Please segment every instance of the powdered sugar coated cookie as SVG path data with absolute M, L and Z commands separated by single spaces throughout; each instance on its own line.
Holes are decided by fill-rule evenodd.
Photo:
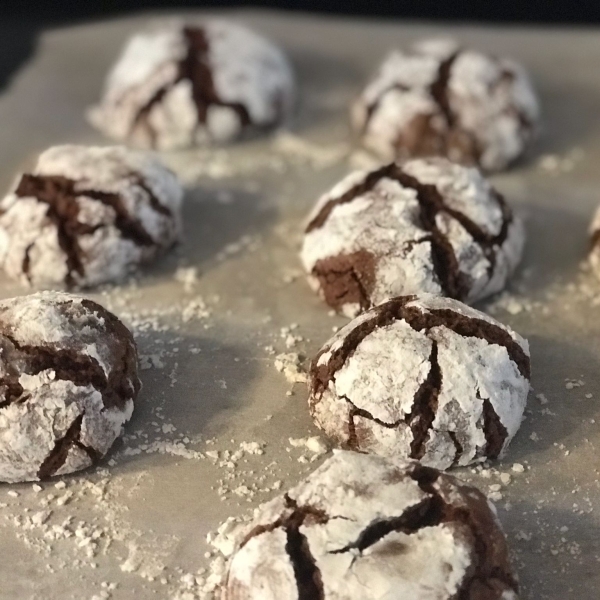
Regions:
M 121 280 L 143 263 L 150 262 L 173 245 L 180 238 L 182 189 L 175 175 L 153 155 L 129 150 L 123 147 L 55 146 L 41 154 L 33 172 L 20 175 L 13 189 L 0 203 L 0 264 L 9 275 L 27 284 L 39 287 L 84 287 Z
M 344 447 L 390 457 L 419 459 L 425 464 L 442 469 L 498 458 L 503 454 L 520 426 L 529 390 L 530 362 L 527 341 L 490 317 L 455 300 L 428 295 L 396 298 L 366 312 L 351 322 L 326 343 L 313 360 L 309 376 L 309 404 L 311 413 L 317 426 Z
M 293 489 L 258 508 L 252 521 L 238 532 L 236 548 L 230 562 L 221 598 L 225 600 L 378 600 L 396 598 L 416 600 L 448 600 L 460 597 L 488 600 L 517 600 L 518 586 L 510 567 L 506 541 L 492 506 L 481 492 L 449 476 L 414 462 L 392 461 L 352 452 L 337 452 L 330 459 Z
M 42 292 L 0 302 L 0 481 L 10 482 L 35 480 L 70 473 L 90 466 L 102 458 L 120 434 L 122 426 L 130 419 L 140 384 L 137 374 L 137 351 L 132 335 L 115 316 L 93 301 L 59 292 Z
M 425 292 L 448 296 L 471 303 L 501 290 L 520 261 L 525 240 L 523 224 L 500 195 L 476 169 L 463 167 L 442 158 L 412 160 L 401 166 L 393 163 L 369 172 L 353 172 L 321 198 L 310 215 L 304 238 L 301 256 L 311 284 L 333 308 L 349 316 L 353 316 L 394 296 Z
M 408 52 L 394 51 L 384 61 L 375 77 L 367 86 L 352 108 L 352 120 L 365 145 L 386 159 L 438 155 L 469 165 L 476 164 L 489 171 L 503 169 L 523 154 L 535 136 L 539 119 L 539 110 L 535 92 L 523 67 L 511 60 L 491 56 L 461 47 L 451 40 L 426 40 L 417 44 Z
M 261 36 L 235 23 L 221 20 L 209 20 L 203 22 L 186 24 L 179 22 L 137 34 L 128 43 L 108 77 L 102 101 L 88 113 L 90 121 L 108 136 L 144 148 L 150 147 L 167 150 L 211 142 L 228 142 L 248 131 L 265 129 L 281 124 L 289 115 L 293 107 L 295 92 L 294 76 L 288 60 L 279 48 Z

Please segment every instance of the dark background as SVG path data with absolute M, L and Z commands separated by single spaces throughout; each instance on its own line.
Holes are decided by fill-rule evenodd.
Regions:
M 387 16 L 424 19 L 475 21 L 546 23 L 575 23 L 582 24 L 600 21 L 600 0 L 594 0 L 389 0 L 281 0 L 243 1 L 225 0 L 204 2 L 200 0 L 77 0 L 0 0 L 0 17 L 15 19 L 27 19 L 29 23 L 42 22 L 57 22 L 115 15 L 137 10 L 159 8 L 251 6 L 360 15 Z
M 363 18 L 373 17 L 414 19 L 442 21 L 582 25 L 600 23 L 600 0 L 385 0 L 219 0 L 215 1 L 187 0 L 0 0 L 0 93 L 10 81 L 11 77 L 34 51 L 39 32 L 45 27 L 90 19 L 107 18 L 142 10 L 175 10 L 179 8 L 217 8 L 254 7 L 351 15 Z

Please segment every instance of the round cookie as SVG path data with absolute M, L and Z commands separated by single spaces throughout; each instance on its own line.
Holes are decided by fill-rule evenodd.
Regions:
M 188 25 L 178 22 L 135 35 L 126 45 L 122 54 L 108 76 L 102 100 L 88 112 L 90 122 L 109 137 L 141 147 L 169 150 L 213 142 L 227 142 L 240 137 L 243 133 L 274 127 L 285 121 L 293 107 L 295 92 L 294 76 L 287 58 L 277 46 L 252 31 L 229 21 L 209 20 Z
M 74 472 L 96 463 L 105 455 L 121 432 L 122 425 L 130 419 L 140 384 L 137 374 L 137 351 L 132 335 L 118 318 L 93 301 L 60 292 L 42 292 L 0 302 L 0 482 L 31 481 Z
M 365 146 L 386 159 L 440 155 L 467 165 L 478 165 L 489 172 L 504 169 L 523 154 L 535 136 L 539 119 L 538 102 L 530 80 L 522 66 L 510 60 L 491 56 L 461 47 L 452 40 L 426 40 L 417 44 L 408 52 L 393 51 L 384 61 L 375 77 L 366 87 L 352 107 L 352 121 Z
M 503 454 L 520 426 L 529 390 L 530 366 L 528 343 L 516 333 L 488 316 L 454 300 L 430 295 L 398 297 L 368 311 L 349 323 L 324 345 L 312 362 L 309 377 L 309 405 L 311 414 L 317 426 L 344 447 L 389 457 L 419 459 L 423 464 L 442 469 L 495 459 Z
M 319 200 L 311 214 L 305 232 L 301 256 L 311 284 L 331 307 L 351 317 L 394 296 L 425 292 L 447 296 L 471 303 L 501 290 L 521 259 L 525 237 L 523 223 L 477 169 L 463 167 L 442 158 L 414 159 L 401 166 L 393 163 L 369 172 L 356 171 L 345 178 Z
M 480 491 L 438 471 L 413 462 L 398 462 L 352 452 L 338 452 L 289 492 L 259 507 L 249 525 L 239 531 L 221 596 L 222 600 L 376 600 L 397 598 L 416 600 L 453 600 L 457 598 L 484 600 L 517 600 L 518 584 L 511 571 L 506 541 L 493 506 Z
M 121 280 L 144 263 L 148 263 L 174 245 L 180 236 L 182 188 L 174 174 L 152 155 L 129 150 L 123 147 L 90 147 L 69 145 L 53 147 L 41 154 L 33 173 L 25 173 L 18 178 L 11 192 L 0 201 L 0 265 L 12 277 L 24 283 L 38 287 L 87 287 Z

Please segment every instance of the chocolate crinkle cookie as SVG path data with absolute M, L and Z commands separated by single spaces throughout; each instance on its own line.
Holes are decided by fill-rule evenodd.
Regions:
M 311 284 L 331 307 L 348 316 L 353 316 L 392 297 L 423 292 L 447 296 L 471 303 L 501 290 L 521 259 L 525 236 L 522 220 L 515 215 L 499 193 L 490 185 L 477 169 L 460 166 L 442 158 L 414 159 L 402 165 L 392 163 L 369 172 L 359 171 L 350 174 L 319 200 L 310 217 L 305 232 L 301 257 Z
M 523 67 L 511 60 L 495 57 L 460 47 L 456 42 L 448 40 L 428 40 L 418 43 L 408 52 L 393 51 L 384 61 L 375 77 L 367 86 L 352 108 L 352 120 L 366 147 L 387 159 L 440 155 L 468 165 L 478 165 L 489 171 L 504 169 L 523 154 L 535 136 L 539 119 L 539 109 L 535 93 Z
M 488 316 L 457 301 L 430 295 L 395 298 L 361 315 L 339 331 L 318 353 L 312 362 L 309 378 L 309 408 L 316 425 L 343 447 L 390 457 L 418 459 L 427 465 L 442 469 L 495 459 L 503 454 L 520 426 L 530 386 L 530 361 L 527 341 L 511 330 Z
M 34 170 L 19 177 L 10 193 L 0 201 L 0 264 L 10 276 L 35 287 L 87 287 L 121 280 L 141 265 L 151 261 L 176 243 L 180 236 L 182 189 L 175 175 L 154 156 L 120 147 L 56 146 L 41 154 Z
M 130 419 L 140 384 L 137 374 L 137 351 L 132 335 L 119 319 L 95 302 L 61 292 L 42 292 L 32 295 L 0 301 L 0 481 L 9 482 L 37 480 L 81 470 L 97 462 L 105 455 L 121 432 L 122 425 Z
M 135 35 L 127 44 L 120 58 L 108 76 L 103 97 L 99 105 L 90 109 L 88 116 L 93 125 L 110 137 L 144 148 L 152 147 L 164 150 L 183 148 L 205 143 L 230 141 L 249 131 L 274 127 L 285 121 L 293 108 L 295 93 L 294 76 L 287 58 L 277 46 L 248 29 L 228 21 L 211 20 L 187 25 L 177 22 Z
M 320 467 L 289 492 L 259 507 L 251 523 L 238 531 L 236 548 L 230 560 L 221 600 L 375 600 L 394 599 L 419 600 L 518 600 L 518 584 L 511 570 L 506 541 L 494 508 L 480 491 L 434 469 L 412 462 L 392 461 L 359 453 L 338 451 Z

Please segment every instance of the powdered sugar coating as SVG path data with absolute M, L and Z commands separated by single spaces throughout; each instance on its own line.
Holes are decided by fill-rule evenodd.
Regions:
M 325 600 L 378 600 L 397 598 L 449 600 L 461 592 L 482 594 L 470 596 L 486 600 L 517 599 L 517 586 L 510 571 L 505 540 L 493 508 L 480 492 L 436 471 L 411 462 L 393 461 L 351 452 L 337 452 L 295 488 L 258 508 L 252 521 L 238 531 L 236 548 L 229 565 L 227 579 L 221 596 L 222 600 L 296 600 L 321 598 Z
M 529 390 L 529 351 L 527 341 L 490 317 L 455 300 L 429 295 L 397 298 L 368 311 L 342 329 L 326 343 L 314 359 L 309 378 L 309 405 L 316 424 L 339 443 L 350 448 L 396 458 L 417 458 L 425 464 L 442 469 L 474 463 L 503 455 L 520 426 Z
M 131 334 L 117 318 L 94 302 L 73 295 L 57 292 L 42 292 L 0 302 L 0 481 L 10 482 L 35 480 L 68 473 L 88 467 L 105 455 L 121 432 L 122 426 L 130 419 L 140 384 L 137 374 L 137 351 Z
M 310 216 L 303 243 L 301 258 L 312 285 L 330 305 L 348 316 L 355 316 L 358 312 L 395 296 L 423 292 L 451 296 L 471 303 L 501 290 L 520 261 L 525 239 L 522 221 L 512 213 L 501 197 L 477 169 L 462 167 L 442 158 L 414 159 L 401 166 L 392 164 L 370 172 L 354 172 L 321 197 Z
M 268 40 L 238 24 L 222 20 L 208 20 L 191 24 L 175 21 L 166 26 L 139 33 L 132 37 L 108 77 L 101 102 L 88 112 L 91 123 L 110 137 L 144 148 L 151 147 L 168 150 L 212 142 L 227 142 L 240 137 L 246 130 L 270 127 L 280 124 L 289 116 L 294 104 L 295 84 L 291 66 L 282 51 Z
M 414 45 L 409 52 L 394 51 L 384 61 L 375 77 L 367 86 L 353 106 L 352 117 L 355 128 L 360 132 L 365 145 L 387 159 L 416 156 L 443 155 L 457 162 L 480 165 L 485 170 L 501 170 L 522 155 L 534 137 L 539 119 L 539 107 L 531 82 L 523 67 L 511 60 L 489 56 L 472 50 L 463 49 L 452 40 L 426 40 Z
M 0 203 L 0 264 L 9 275 L 27 284 L 39 287 L 74 286 L 85 287 L 122 279 L 141 264 L 151 261 L 173 245 L 180 238 L 182 189 L 175 175 L 153 155 L 129 150 L 123 147 L 89 147 L 68 145 L 53 147 L 41 154 L 33 173 L 19 176 L 12 190 Z

